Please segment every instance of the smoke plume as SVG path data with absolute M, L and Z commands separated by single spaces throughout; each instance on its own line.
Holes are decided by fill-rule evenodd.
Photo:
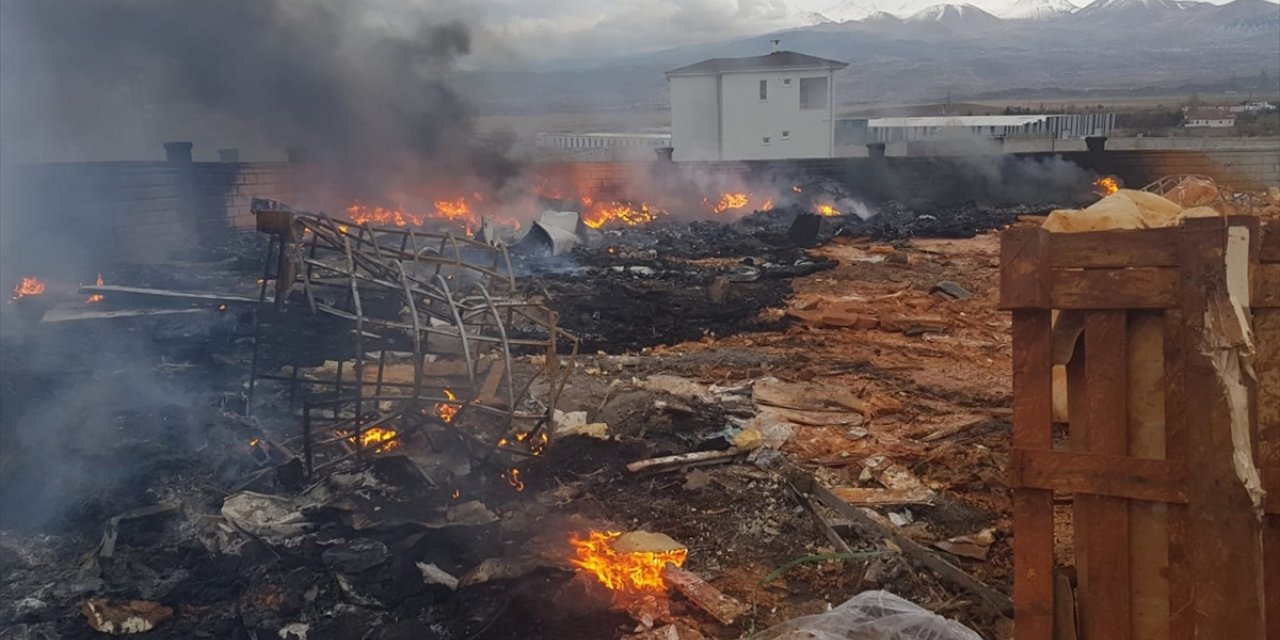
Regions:
M 475 135 L 472 106 L 450 87 L 450 74 L 471 49 L 472 37 L 466 24 L 429 9 L 399 9 L 394 22 L 364 10 L 366 3 L 335 0 L 5 0 L 0 5 L 5 86 L 5 136 L 14 138 L 33 126 L 102 137 L 148 118 L 136 106 L 191 104 L 247 129 L 277 149 L 300 147 L 333 197 L 409 197 L 432 184 L 497 191 L 519 174 L 522 164 L 513 157 L 509 140 L 481 140 Z

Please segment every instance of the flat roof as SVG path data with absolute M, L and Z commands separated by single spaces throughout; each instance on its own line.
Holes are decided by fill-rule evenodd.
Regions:
M 639 138 L 660 139 L 671 138 L 671 133 L 630 133 L 608 132 L 543 132 L 538 135 L 557 136 L 600 137 L 601 138 Z
M 873 128 L 941 127 L 973 127 L 992 126 L 1015 127 L 1023 126 L 1046 120 L 1050 115 L 1042 114 L 1040 115 L 960 116 L 934 117 L 902 117 L 874 118 L 868 119 L 868 127 Z
M 666 76 L 679 75 L 696 75 L 715 74 L 727 72 L 784 69 L 790 68 L 801 69 L 811 69 L 815 68 L 835 70 L 847 67 L 847 63 L 790 51 L 778 51 L 766 55 L 749 57 L 729 58 L 714 58 L 688 65 L 666 72 Z

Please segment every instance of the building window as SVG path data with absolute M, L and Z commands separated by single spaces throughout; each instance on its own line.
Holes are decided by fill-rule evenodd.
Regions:
M 767 146 L 771 144 L 771 139 L 769 136 L 765 136 L 763 137 L 762 138 L 762 144 Z
M 788 130 L 784 130 L 781 134 L 782 140 L 786 140 L 790 139 L 790 131 Z
M 767 80 L 759 80 L 759 100 L 767 100 L 768 94 L 768 87 Z
M 792 84 L 792 79 L 790 78 L 784 78 L 783 81 L 783 86 L 786 87 L 790 87 Z
M 800 78 L 799 100 L 801 109 L 824 109 L 828 107 L 829 92 L 828 87 L 828 80 L 825 76 L 815 78 Z

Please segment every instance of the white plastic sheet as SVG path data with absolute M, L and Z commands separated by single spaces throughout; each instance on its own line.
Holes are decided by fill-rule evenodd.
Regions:
M 825 613 L 796 618 L 751 636 L 749 640 L 983 640 L 977 633 L 959 623 L 939 616 L 913 603 L 886 591 L 866 591 Z

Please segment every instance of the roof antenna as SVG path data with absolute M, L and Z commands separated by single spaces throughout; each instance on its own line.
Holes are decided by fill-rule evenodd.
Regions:
M 780 53 L 780 39 L 772 39 L 770 41 L 772 45 L 772 53 Z

